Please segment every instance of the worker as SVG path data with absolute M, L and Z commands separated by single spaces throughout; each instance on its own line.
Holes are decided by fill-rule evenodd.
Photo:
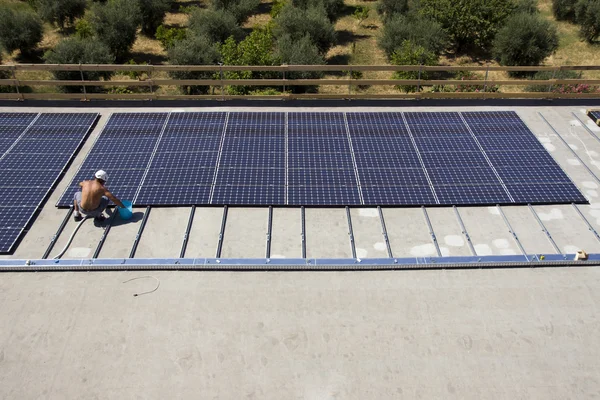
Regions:
M 103 170 L 98 170 L 95 174 L 95 179 L 80 182 L 81 191 L 76 192 L 74 196 L 74 217 L 75 221 L 82 221 L 82 214 L 88 217 L 93 217 L 98 221 L 104 221 L 105 217 L 103 213 L 111 200 L 120 207 L 124 208 L 123 203 L 108 190 L 105 186 L 108 179 L 108 174 Z

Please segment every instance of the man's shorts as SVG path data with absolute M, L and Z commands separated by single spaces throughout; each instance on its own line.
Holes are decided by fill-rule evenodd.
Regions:
M 102 196 L 99 206 L 93 210 L 86 210 L 81 207 L 82 191 L 75 192 L 74 198 L 77 202 L 80 212 L 85 215 L 89 217 L 97 217 L 101 216 L 108 205 L 109 204 L 109 200 L 106 196 Z

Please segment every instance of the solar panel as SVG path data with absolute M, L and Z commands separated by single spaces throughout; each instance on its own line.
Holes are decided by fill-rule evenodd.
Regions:
M 8 169 L 21 170 L 48 170 L 61 171 L 72 156 L 71 154 L 34 154 L 12 153 L 12 151 L 4 156 L 0 161 L 0 170 Z
M 217 176 L 216 185 L 259 186 L 267 184 L 277 186 L 285 186 L 285 168 L 263 168 L 259 169 L 241 168 L 226 168 L 220 167 Z M 212 183 L 210 180 L 208 184 Z M 212 178 L 213 174 L 209 177 Z
M 600 110 L 594 110 L 596 111 L 591 111 L 589 114 L 595 122 L 596 122 L 600 121 Z
M 21 206 L 30 206 L 37 207 L 38 205 L 43 199 L 48 191 L 50 186 L 54 181 L 51 182 L 47 182 L 46 186 L 42 187 L 37 187 L 33 186 L 27 187 L 2 187 L 3 193 L 0 199 L 0 206 L 4 207 Z
M 29 125 L 35 118 L 39 114 L 35 113 L 0 113 L 0 126 L 21 126 L 25 127 Z
M 290 169 L 288 173 L 288 181 L 290 186 L 356 186 L 357 184 L 356 175 L 354 169 Z
M 54 170 L 23 170 L 17 169 L 15 170 L 0 170 L 0 178 L 1 187 L 5 188 L 16 187 L 48 187 L 57 177 L 57 172 Z
M 406 205 L 437 205 L 435 198 L 431 189 L 429 186 L 386 186 L 376 187 L 371 186 L 367 187 L 361 187 L 365 205 L 396 205 L 400 203 Z
M 0 228 L 0 252 L 7 253 L 11 251 L 19 237 L 23 231 L 23 228 Z
M 89 130 L 89 126 L 34 126 L 31 127 L 24 133 L 23 138 L 28 139 L 46 139 L 61 140 L 76 139 L 81 140 L 82 136 Z
M 237 186 L 217 185 L 214 187 L 213 198 L 211 204 L 216 205 L 241 204 L 264 205 L 283 204 L 285 200 L 285 186 Z
M 98 168 L 137 171 L 130 176 L 124 173 L 115 185 L 134 198 L 136 205 L 226 204 L 231 205 L 361 205 L 506 204 L 514 202 L 505 188 L 509 185 L 520 190 L 522 185 L 546 183 L 560 188 L 563 202 L 579 201 L 583 197 L 515 112 L 377 112 L 373 113 L 307 112 L 212 112 L 132 113 L 114 114 L 85 160 L 77 177 L 89 176 Z M 519 197 L 535 203 L 535 197 L 528 197 L 532 189 Z M 67 196 L 58 205 L 69 206 L 71 198 Z M 541 189 L 539 201 L 546 202 L 547 195 Z M 76 182 L 71 183 L 69 191 L 76 190 Z M 567 196 L 569 190 L 574 190 L 571 197 Z
M 23 134 L 23 133 L 27 127 L 28 126 L 0 126 L 0 139 L 7 140 L 11 140 L 13 141 Z
M 0 156 L 4 153 L 10 148 L 12 147 L 15 142 L 15 139 L 0 139 Z
M 46 154 L 61 153 L 72 154 L 77 148 L 81 142 L 81 139 L 65 139 L 61 140 L 45 139 L 30 139 L 25 136 L 11 149 L 11 153 L 38 154 Z
M 587 199 L 582 195 L 572 183 L 549 183 L 535 184 L 527 183 L 525 184 L 506 184 L 507 188 L 517 203 L 547 203 L 549 204 L 565 202 L 567 198 L 576 203 L 586 203 Z
M 95 121 L 97 117 L 97 113 L 44 113 L 35 121 L 34 126 L 53 126 L 57 125 L 64 126 L 71 126 L 78 125 L 89 129 L 89 128 Z
M 8 228 L 15 229 L 21 229 L 25 226 L 36 210 L 37 206 L 17 206 L 13 207 L 0 207 L 0 226 L 4 229 Z

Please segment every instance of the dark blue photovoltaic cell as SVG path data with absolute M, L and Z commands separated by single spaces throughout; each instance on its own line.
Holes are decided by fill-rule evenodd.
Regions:
M 93 169 L 97 170 L 102 169 L 108 171 L 112 169 L 136 169 L 145 168 L 149 161 L 151 156 L 149 153 L 102 153 L 100 154 L 90 154 L 86 159 L 82 165 L 82 169 Z
M 357 184 L 356 175 L 354 169 L 333 169 L 290 169 L 288 172 L 288 186 L 356 186 Z
M 271 185 L 278 186 L 285 186 L 285 168 L 262 168 L 258 169 L 242 168 L 228 168 L 220 167 L 217 176 L 216 185 L 228 185 L 251 186 Z
M 13 141 L 20 137 L 25 130 L 26 130 L 27 126 L 0 126 L 0 139 L 7 140 L 11 140 Z
M 505 190 L 500 184 L 494 185 L 451 185 L 443 186 L 434 184 L 436 194 L 441 204 L 467 205 L 468 204 L 481 204 L 510 203 L 511 201 Z
M 404 125 L 350 125 L 349 130 L 350 134 L 353 139 L 359 137 L 377 137 L 383 139 L 388 139 L 394 137 L 398 137 L 409 138 L 408 131 Z
M 360 183 L 363 188 L 368 186 L 373 187 L 396 186 L 428 186 L 428 181 L 422 168 L 407 168 L 399 169 L 395 168 L 389 169 L 366 169 L 364 168 L 359 170 Z
M 531 135 L 519 137 L 512 137 L 488 135 L 481 135 L 476 138 L 485 151 L 514 151 L 515 148 L 523 150 L 532 150 L 543 151 L 545 150 L 543 146 L 536 138 Z
M 598 122 L 600 119 L 600 110 L 596 110 L 598 111 L 592 111 L 589 113 L 592 119 L 596 122 Z
M 49 189 L 49 185 L 53 182 L 49 182 L 45 187 L 17 187 L 3 190 L 3 193 L 0 197 L 0 206 L 6 207 L 19 206 L 33 206 L 37 207 L 45 196 Z
M 136 126 L 140 127 L 145 126 L 158 125 L 162 126 L 167 119 L 168 113 L 160 113 L 151 112 L 147 113 L 113 113 L 107 123 L 107 127 L 120 126 Z
M 23 138 L 28 139 L 44 139 L 61 140 L 76 139 L 81 140 L 84 135 L 89 131 L 89 126 L 32 126 L 24 133 Z
M 109 154 L 116 151 L 122 152 L 125 151 L 129 153 L 151 153 L 155 147 L 159 137 L 137 137 L 133 138 L 129 137 L 121 138 L 116 138 L 111 136 L 107 137 L 103 135 L 98 138 L 93 147 L 92 153 L 97 154 Z
M 308 187 L 304 186 L 294 187 L 290 186 L 288 189 L 288 205 L 306 205 L 310 206 L 327 205 L 360 205 L 360 197 L 358 187 L 319 186 Z
M 414 145 L 410 137 L 398 137 L 390 138 L 374 137 L 372 138 L 360 137 L 352 139 L 352 147 L 355 153 L 374 153 L 378 154 L 392 152 L 414 152 Z
M 0 126 L 22 126 L 23 129 L 31 123 L 35 118 L 39 114 L 35 113 L 0 113 Z
M 440 185 L 468 185 L 491 184 L 500 184 L 500 182 L 492 169 L 489 167 L 446 168 L 439 168 L 441 169 L 428 168 L 427 171 L 435 189 Z
M 275 136 L 283 136 L 285 132 L 285 125 L 266 125 L 262 126 L 258 125 L 228 125 L 225 133 L 225 137 L 252 137 Z
M 146 125 L 142 126 L 126 126 L 122 127 L 118 126 L 106 127 L 102 132 L 101 137 L 108 139 L 118 140 L 129 137 L 134 138 L 158 138 L 162 129 L 162 125 Z
M 249 112 L 238 112 L 234 113 L 230 113 L 229 118 L 227 122 L 228 126 L 231 125 L 260 125 L 258 126 L 267 125 L 285 125 L 285 113 L 277 112 L 271 113 Z
M 283 153 L 285 150 L 285 138 L 282 136 L 269 136 L 257 137 L 255 136 L 243 138 L 226 136 L 224 141 L 223 152 L 249 152 L 253 153 L 268 152 L 279 152 Z
M 5 253 L 10 252 L 23 230 L 23 228 L 0 228 L 0 252 Z
M 143 185 L 136 200 L 136 204 L 141 206 L 156 205 L 180 205 L 209 204 L 211 186 L 192 186 L 188 185 L 180 186 L 147 186 Z
M 151 169 L 158 168 L 174 169 L 193 168 L 215 167 L 218 154 L 217 152 L 199 152 L 195 153 L 183 153 L 179 154 L 175 153 L 157 153 L 154 158 L 151 165 Z
M 50 170 L 57 171 L 57 173 L 63 169 L 65 165 L 71 158 L 71 154 L 26 154 L 9 152 L 0 161 L 0 169 L 29 170 Z
M 285 186 L 234 186 L 218 185 L 214 187 L 213 199 L 211 204 L 216 205 L 243 204 L 269 205 L 276 204 L 284 204 L 285 200 Z
M 317 137 L 321 136 L 332 137 L 347 137 L 347 133 L 346 129 L 344 125 L 331 125 L 321 124 L 319 125 L 290 125 L 288 128 L 288 134 L 290 137 L 307 136 L 312 136 Z
M 57 171 L 53 170 L 0 170 L 1 182 L 2 187 L 47 187 L 51 185 L 58 176 Z
M 330 154 L 326 153 L 288 153 L 288 168 L 293 169 L 303 168 L 314 169 L 353 169 L 353 164 L 352 159 L 350 154 L 343 154 L 343 155 L 335 153 Z
M 567 175 L 562 171 L 552 166 L 542 165 L 531 165 L 527 166 L 496 167 L 496 170 L 505 184 L 514 183 L 571 183 L 571 182 Z
M 95 121 L 98 116 L 98 113 L 44 113 L 35 121 L 34 126 L 54 126 L 58 125 L 65 126 L 71 126 L 78 125 L 82 126 L 87 130 Z
M 454 125 L 452 124 L 462 125 L 464 124 L 458 113 L 454 112 L 405 112 L 404 115 L 408 124 L 410 125 L 412 130 L 412 125 Z
M 331 125 L 335 124 L 340 125 L 345 125 L 344 114 L 342 113 L 336 113 L 314 112 L 292 112 L 288 114 L 288 125 Z
M 14 207 L 0 207 L 0 226 L 3 229 L 11 228 L 12 229 L 21 229 L 25 227 L 28 222 L 35 212 L 37 207 L 27 207 L 18 206 Z
M 476 141 L 470 136 L 451 136 L 435 138 L 431 137 L 420 137 L 414 138 L 418 149 L 421 153 L 426 152 L 439 152 L 446 151 L 450 152 L 467 151 L 479 151 L 479 147 Z
M 167 125 L 163 134 L 163 138 L 178 138 L 176 139 L 186 138 L 215 137 L 220 139 L 223 133 L 223 126 L 212 124 L 207 125 L 202 125 L 198 126 L 188 125 Z M 157 132 L 161 132 L 159 128 Z
M 421 157 L 425 165 L 426 169 L 433 168 L 440 168 L 471 167 L 487 167 L 489 164 L 484 155 L 479 151 L 475 152 L 422 152 Z
M 487 152 L 487 155 L 491 162 L 495 167 L 506 166 L 517 166 L 540 165 L 551 165 L 556 168 L 560 169 L 551 156 L 545 151 L 519 151 L 505 152 L 501 151 Z
M 280 152 L 262 153 L 245 153 L 223 153 L 221 157 L 219 166 L 225 167 L 248 168 L 285 168 L 285 154 Z
M 226 116 L 226 112 L 172 112 L 168 122 L 168 126 L 179 125 L 188 125 L 192 126 L 199 125 L 205 125 L 209 124 L 214 125 L 223 125 L 225 121 Z
M 469 124 L 471 131 L 477 137 L 484 135 L 489 135 L 502 137 L 507 140 L 518 139 L 524 137 L 530 137 L 535 138 L 524 124 L 488 125 L 490 124 Z
M 410 125 L 410 131 L 414 138 L 425 137 L 448 137 L 470 135 L 470 133 L 467 127 L 463 125 Z
M 430 186 L 407 186 L 403 187 L 399 186 L 394 187 L 388 186 L 381 187 L 362 187 L 361 189 L 365 205 L 395 205 L 399 204 L 410 205 L 435 205 L 436 203 L 432 192 Z
M 464 118 L 469 125 L 473 123 L 499 124 L 518 123 L 522 123 L 522 122 L 518 115 L 513 111 L 488 111 L 490 112 L 482 111 L 484 112 L 479 111 L 477 112 L 463 112 L 461 113 Z
M 550 203 L 560 203 L 565 202 L 565 199 L 569 199 L 573 202 L 584 203 L 588 201 L 572 183 L 546 183 L 535 185 L 527 184 L 514 184 L 516 185 L 506 184 L 507 188 L 516 202 L 519 203 L 537 203 L 541 202 Z
M 4 153 L 15 143 L 15 139 L 0 139 L 0 157 Z
M 356 163 L 360 172 L 364 168 L 420 168 L 421 166 L 418 156 L 415 152 L 402 152 L 404 153 L 395 152 L 393 153 L 383 153 L 379 154 L 369 153 L 355 153 Z
M 82 141 L 79 139 L 65 139 L 57 141 L 58 140 L 44 139 L 28 139 L 22 138 L 11 150 L 11 154 L 15 153 L 34 154 L 46 154 L 61 153 L 72 154 L 77 148 Z
M 186 152 L 203 152 L 207 151 L 218 152 L 221 141 L 220 137 L 210 136 L 175 138 L 173 137 L 167 138 L 163 136 L 157 148 L 157 153 L 173 152 L 177 153 Z
M 171 186 L 194 185 L 204 185 L 202 186 L 212 185 L 215 172 L 215 168 L 188 168 L 184 169 L 151 169 L 148 173 L 144 181 L 144 186 Z
M 381 112 L 367 113 L 349 112 L 346 114 L 348 123 L 352 132 L 353 125 L 403 125 L 404 121 L 402 117 L 402 113 L 396 112 Z
M 331 137 L 323 136 L 315 137 L 299 136 L 296 136 L 288 138 L 288 149 L 289 153 L 305 152 L 314 153 L 349 153 L 350 149 L 348 140 L 346 136 L 335 136 Z

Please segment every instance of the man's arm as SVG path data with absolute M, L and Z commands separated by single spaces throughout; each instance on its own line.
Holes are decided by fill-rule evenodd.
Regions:
M 121 201 L 116 197 L 107 189 L 105 191 L 105 195 L 112 201 L 117 205 L 122 208 L 126 208 L 125 207 Z

